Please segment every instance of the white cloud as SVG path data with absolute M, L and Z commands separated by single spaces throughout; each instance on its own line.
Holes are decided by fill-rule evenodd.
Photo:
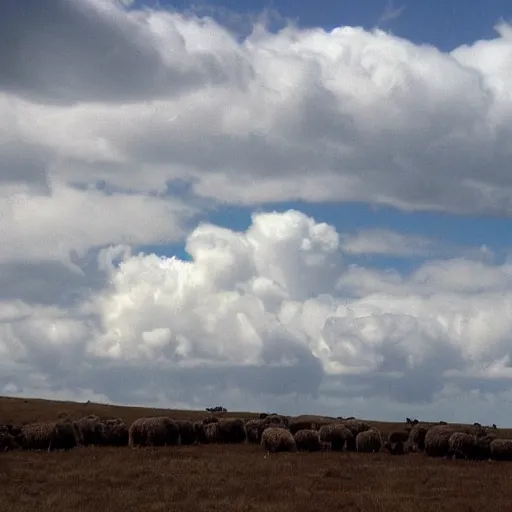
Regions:
M 446 411 L 447 389 L 476 398 L 473 410 L 508 392 L 512 293 L 509 264 L 495 265 L 490 258 L 443 245 L 423 237 L 376 230 L 347 235 L 296 211 L 255 214 L 247 231 L 239 232 L 202 222 L 190 233 L 186 227 L 202 201 L 253 204 L 289 199 L 355 201 L 386 204 L 406 209 L 511 215 L 510 147 L 512 106 L 507 58 L 512 51 L 511 28 L 502 24 L 495 39 L 457 48 L 449 54 L 378 31 L 342 26 L 330 32 L 292 27 L 271 34 L 259 23 L 243 42 L 211 20 L 160 11 L 126 9 L 112 0 L 55 1 L 41 10 L 34 0 L 6 5 L 0 20 L 0 151 L 0 212 L 2 240 L 0 251 L 0 390 L 7 393 L 101 397 L 116 402 L 206 405 L 224 400 L 233 406 L 296 410 L 317 403 L 330 410 L 345 406 L 361 413 L 373 406 L 382 413 L 385 404 L 397 414 L 426 402 L 432 410 Z M 416 255 L 431 258 L 408 275 L 347 264 L 346 254 Z M 136 246 L 184 240 L 192 261 L 136 253 Z M 176 179 L 191 187 L 180 197 L 167 195 L 168 184 Z
M 511 105 L 507 57 L 512 50 L 511 30 L 502 23 L 495 39 L 463 46 L 448 54 L 427 45 L 417 45 L 384 32 L 342 26 L 329 32 L 290 26 L 274 34 L 257 25 L 243 42 L 210 19 L 161 11 L 125 9 L 113 1 L 84 0 L 80 5 L 58 0 L 46 9 L 30 9 L 32 0 L 20 8 L 5 8 L 0 29 L 1 60 L 9 70 L 0 81 L 4 93 L 1 108 L 7 131 L 5 137 L 29 159 L 25 181 L 52 175 L 64 182 L 93 182 L 100 178 L 115 186 L 143 191 L 162 190 L 168 180 L 181 177 L 189 181 L 198 195 L 223 201 L 249 203 L 293 199 L 318 200 L 355 200 L 386 204 L 410 210 L 438 210 L 462 213 L 492 212 L 510 215 L 511 180 L 508 173 Z
M 189 235 L 186 245 L 193 259 L 187 261 L 148 254 L 134 254 L 126 247 L 101 249 L 97 262 L 104 276 L 103 286 L 90 290 L 86 300 L 73 306 L 46 306 L 5 300 L 0 309 L 2 372 L 1 386 L 22 389 L 25 375 L 42 375 L 47 389 L 89 390 L 114 402 L 188 404 L 200 407 L 224 400 L 229 406 L 273 404 L 296 412 L 307 402 L 325 410 L 349 406 L 358 411 L 378 397 L 396 413 L 428 403 L 432 413 L 445 386 L 455 386 L 462 395 L 476 390 L 483 395 L 496 396 L 510 390 L 510 332 L 512 325 L 512 286 L 509 267 L 462 259 L 426 262 L 409 276 L 344 265 L 339 236 L 331 226 L 319 223 L 294 210 L 281 213 L 254 213 L 252 225 L 243 233 L 203 223 Z
M 350 254 L 359 255 L 364 254 L 398 256 L 423 256 L 430 257 L 447 248 L 426 237 L 420 236 L 410 236 L 384 229 L 368 229 L 351 234 L 346 234 L 342 236 L 342 245 L 343 251 Z

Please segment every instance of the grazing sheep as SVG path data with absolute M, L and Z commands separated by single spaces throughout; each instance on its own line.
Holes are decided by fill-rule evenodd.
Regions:
M 494 439 L 490 444 L 490 451 L 492 459 L 498 461 L 512 461 L 512 439 Z
M 147 418 L 141 418 L 134 421 L 129 429 L 129 445 L 133 447 L 136 446 L 154 446 L 177 445 L 179 438 L 179 428 L 177 424 L 169 418 L 165 417 L 151 417 Z
M 363 452 L 368 453 L 375 452 L 379 452 L 381 448 L 382 444 L 382 440 L 380 432 L 374 427 L 370 429 L 359 433 L 358 433 L 356 437 L 356 448 L 357 452 Z
M 353 419 L 349 419 L 351 420 L 345 420 L 345 421 L 341 423 L 343 425 L 350 430 L 353 435 L 356 436 L 360 433 L 370 430 L 373 427 L 367 423 L 359 420 Z
M 105 441 L 105 426 L 99 417 L 92 415 L 80 419 L 76 422 L 80 431 L 84 446 L 99 445 L 103 445 Z
M 266 413 L 260 413 L 259 418 L 260 419 L 264 419 L 268 417 L 268 414 Z
M 37 423 L 24 426 L 20 435 L 21 447 L 26 450 L 68 450 L 78 446 L 79 442 L 78 434 L 78 430 L 75 424 L 63 422 L 48 422 L 46 423 Z
M 127 446 L 129 439 L 129 429 L 127 425 L 122 420 L 118 419 L 110 419 L 103 422 L 99 422 L 103 425 L 103 444 L 110 446 Z
M 325 443 L 329 443 L 332 451 L 343 451 L 345 447 L 355 445 L 355 439 L 351 431 L 342 424 L 331 424 L 329 425 L 322 426 L 319 432 L 320 440 Z
M 269 427 L 263 431 L 261 442 L 261 446 L 267 451 L 271 453 L 284 452 L 293 452 L 297 451 L 295 440 L 290 431 L 284 428 L 278 427 Z
M 16 448 L 16 444 L 15 437 L 9 432 L 7 428 L 0 428 L 0 451 L 4 452 L 12 450 Z
M 351 439 L 347 439 L 346 448 L 347 451 L 356 451 L 356 438 L 358 434 L 370 430 L 372 427 L 368 424 L 359 420 L 351 419 L 347 419 L 342 424 L 351 432 L 353 437 Z
M 304 429 L 311 430 L 317 430 L 323 426 L 331 423 L 331 420 L 326 419 L 321 417 L 311 416 L 300 416 L 292 419 L 289 423 L 288 427 L 290 431 L 294 434 L 299 431 Z
M 450 436 L 449 441 L 449 453 L 453 458 L 470 459 L 474 458 L 475 454 L 476 440 L 475 436 L 462 432 L 455 432 Z
M 439 421 L 438 424 L 439 425 L 445 426 L 449 424 L 448 423 L 444 421 Z
M 425 450 L 425 437 L 429 428 L 428 426 L 424 424 L 418 423 L 412 427 L 409 436 L 407 443 L 409 446 L 409 451 L 418 452 Z
M 288 429 L 289 425 L 288 418 L 278 415 L 269 415 L 264 419 L 260 421 L 259 428 L 259 433 L 260 439 L 265 429 L 272 427 L 275 428 L 281 428 Z
M 395 432 L 391 432 L 388 436 L 388 442 L 393 443 L 395 443 L 400 442 L 405 443 L 409 438 L 410 433 L 405 431 L 393 431 Z
M 454 432 L 454 429 L 448 426 L 441 425 L 431 427 L 427 432 L 424 440 L 425 444 L 425 451 L 427 455 L 434 457 L 447 457 L 450 451 L 450 446 L 449 441 L 451 436 Z
M 490 435 L 480 437 L 476 438 L 475 443 L 475 449 L 474 458 L 477 460 L 487 460 L 491 458 L 491 444 L 495 437 L 495 436 Z
M 219 422 L 219 419 L 213 416 L 208 416 L 204 418 L 202 422 L 203 422 L 204 425 L 211 424 L 211 423 L 215 423 Z
M 181 445 L 191 445 L 197 442 L 196 430 L 194 427 L 194 423 L 184 420 L 174 420 L 179 429 L 180 437 L 180 441 Z
M 402 455 L 406 453 L 407 453 L 405 446 L 405 443 L 402 441 L 398 441 L 394 442 L 386 441 L 384 444 L 384 449 L 385 449 L 392 455 Z
M 299 451 L 304 451 L 313 452 L 320 451 L 322 446 L 320 441 L 319 432 L 315 430 L 309 429 L 303 429 L 298 431 L 294 434 L 294 438 L 296 446 Z
M 224 418 L 218 423 L 219 427 L 219 437 L 221 443 L 232 444 L 237 444 L 244 443 L 246 439 L 246 433 L 245 426 L 244 422 L 240 419 L 236 418 Z
M 205 426 L 202 421 L 197 421 L 193 423 L 194 430 L 196 437 L 198 443 L 204 444 L 208 444 L 208 438 L 206 437 L 205 430 Z
M 221 443 L 220 430 L 220 422 L 213 422 L 203 425 L 204 433 L 207 444 Z
M 259 444 L 261 441 L 261 436 L 262 432 L 260 430 L 260 426 L 261 420 L 255 419 L 251 419 L 253 420 L 248 420 L 245 424 L 246 435 L 248 443 Z

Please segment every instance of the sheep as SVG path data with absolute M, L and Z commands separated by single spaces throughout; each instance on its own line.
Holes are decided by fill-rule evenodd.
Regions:
M 193 424 L 194 431 L 196 436 L 197 442 L 202 444 L 206 444 L 209 442 L 205 432 L 205 426 L 203 422 L 201 421 L 195 421 Z
M 299 416 L 291 420 L 288 427 L 290 431 L 294 434 L 299 431 L 304 429 L 313 430 L 317 430 L 323 426 L 331 423 L 331 421 L 321 417 L 311 416 Z
M 259 426 L 259 434 L 260 438 L 263 433 L 266 429 L 271 427 L 288 429 L 289 425 L 289 421 L 288 418 L 278 415 L 268 415 L 265 419 L 261 420 Z
M 284 452 L 296 452 L 297 448 L 295 440 L 290 431 L 284 428 L 278 427 L 269 427 L 263 431 L 261 442 L 261 446 L 267 451 L 271 453 Z
M 191 445 L 197 442 L 197 437 L 196 430 L 194 427 L 194 423 L 184 420 L 175 420 L 179 430 L 180 438 L 180 445 Z
M 245 426 L 247 441 L 250 443 L 259 444 L 261 441 L 261 433 L 260 428 L 261 420 L 256 419 L 253 419 L 246 421 Z
M 406 443 L 409 447 L 409 451 L 419 452 L 425 450 L 425 437 L 429 428 L 428 426 L 424 424 L 419 423 L 414 425 L 409 433 L 409 437 Z
M 304 451 L 313 452 L 320 451 L 322 447 L 318 431 L 311 429 L 303 429 L 296 432 L 293 437 L 295 441 L 296 446 L 299 451 Z
M 379 452 L 381 448 L 382 444 L 382 440 L 380 432 L 374 427 L 370 429 L 359 433 L 358 433 L 356 437 L 356 448 L 357 452 Z
M 433 457 L 443 457 L 448 456 L 450 449 L 449 441 L 451 436 L 454 432 L 454 428 L 444 425 L 430 427 L 426 434 L 424 441 L 426 454 Z
M 475 443 L 475 449 L 474 458 L 477 460 L 487 460 L 491 458 L 491 444 L 495 437 L 496 436 L 490 435 L 480 437 L 476 438 Z
M 346 445 L 346 451 L 356 451 L 356 438 L 358 434 L 367 431 L 371 429 L 370 425 L 364 422 L 354 419 L 350 419 L 343 422 L 342 424 L 351 432 L 353 437 L 347 440 Z
M 220 443 L 221 440 L 220 429 L 220 422 L 211 422 L 213 423 L 203 424 L 204 434 L 206 440 L 206 444 Z
M 498 439 L 493 440 L 490 444 L 490 448 L 491 458 L 498 461 L 512 461 L 512 439 Z
M 345 421 L 341 423 L 343 425 L 350 430 L 353 435 L 356 436 L 360 433 L 370 430 L 373 427 L 367 423 L 359 420 L 353 419 L 349 419 L 351 420 L 345 420 Z
M 177 445 L 179 438 L 179 428 L 177 424 L 168 417 L 150 417 L 148 418 L 139 418 L 132 423 L 129 429 L 129 444 L 131 447 L 140 446 L 154 446 Z
M 16 448 L 16 441 L 14 436 L 5 428 L 6 429 L 1 429 L 0 434 L 0 451 L 3 451 L 1 452 L 12 450 Z
M 405 443 L 409 438 L 410 433 L 405 431 L 392 431 L 388 436 L 388 442 L 393 443 L 395 443 L 400 442 Z
M 78 430 L 76 424 L 63 422 L 47 422 L 45 423 L 37 423 L 24 426 L 19 437 L 23 449 L 28 450 L 60 450 L 58 449 L 68 450 L 79 445 Z
M 321 427 L 319 433 L 321 442 L 329 443 L 332 451 L 343 451 L 347 444 L 348 446 L 354 445 L 355 439 L 351 431 L 342 424 L 329 424 Z
M 392 455 L 402 455 L 406 453 L 406 447 L 405 449 L 406 444 L 402 441 L 398 441 L 394 442 L 386 441 L 384 444 L 384 448 Z
M 103 444 L 110 446 L 127 446 L 129 438 L 129 430 L 127 425 L 120 419 L 110 419 L 99 423 L 104 426 L 102 429 L 103 433 Z
M 235 418 L 224 418 L 218 423 L 219 427 L 219 437 L 221 442 L 231 444 L 237 444 L 245 442 L 246 438 L 246 432 L 244 423 L 241 419 Z
M 104 444 L 105 440 L 105 427 L 100 418 L 94 415 L 90 415 L 80 419 L 76 422 L 83 438 L 83 443 L 85 446 L 98 445 Z
M 473 435 L 462 432 L 454 432 L 449 438 L 449 454 L 454 458 L 471 459 L 475 457 L 476 439 Z

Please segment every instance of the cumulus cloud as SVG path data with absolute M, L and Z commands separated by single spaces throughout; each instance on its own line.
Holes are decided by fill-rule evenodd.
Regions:
M 374 406 L 383 418 L 429 403 L 430 411 L 445 411 L 455 391 L 486 406 L 509 391 L 511 267 L 419 236 L 376 230 L 347 234 L 294 210 L 253 214 L 251 225 L 241 232 L 204 222 L 189 229 L 202 207 L 221 203 L 259 205 L 293 199 L 316 201 L 361 201 L 391 205 L 402 209 L 511 215 L 510 155 L 511 115 L 509 59 L 512 48 L 511 28 L 501 24 L 494 39 L 462 46 L 449 53 L 407 41 L 380 30 L 368 32 L 359 27 L 339 27 L 329 32 L 292 26 L 271 33 L 260 22 L 242 39 L 209 18 L 161 10 L 126 8 L 115 0 L 56 0 L 43 8 L 34 0 L 3 5 L 0 24 L 0 142 L 0 212 L 2 243 L 0 250 L 0 391 L 10 394 L 72 395 L 125 403 L 210 405 L 223 400 L 231 407 L 273 408 L 293 413 L 318 403 L 326 410 L 349 409 L 355 414 Z M 349 258 L 365 254 L 429 257 L 409 273 L 355 265 Z M 136 248 L 184 240 L 189 259 L 162 257 Z M 174 182 L 183 183 L 187 193 L 170 194 Z
M 124 9 L 119 2 L 88 0 L 79 3 L 59 0 L 41 9 L 32 0 L 21 5 L 11 0 L 3 7 L 0 61 L 7 70 L 0 81 L 4 96 L 2 109 L 17 114 L 11 138 L 25 144 L 26 178 L 50 174 L 72 183 L 103 179 L 114 186 L 160 191 L 171 178 L 187 179 L 196 194 L 216 200 L 250 204 L 291 199 L 368 201 L 413 210 L 438 210 L 461 213 L 492 212 L 510 215 L 511 180 L 508 170 L 511 108 L 508 59 L 512 46 L 509 26 L 499 24 L 496 38 L 458 47 L 448 54 L 428 45 L 417 45 L 380 30 L 368 32 L 358 27 L 340 27 L 328 32 L 321 29 L 303 29 L 290 25 L 274 34 L 258 23 L 243 41 L 211 19 L 160 10 Z
M 407 412 L 445 398 L 446 389 L 458 389 L 460 394 L 479 392 L 482 398 L 508 393 L 511 373 L 509 334 L 512 324 L 512 286 L 510 266 L 463 259 L 440 260 L 422 264 L 410 276 L 361 268 L 346 264 L 339 235 L 331 225 L 320 223 L 295 210 L 253 214 L 251 227 L 241 233 L 203 222 L 189 234 L 186 244 L 191 260 L 133 252 L 128 245 L 102 249 L 97 258 L 97 269 L 104 281 L 73 306 L 37 304 L 5 299 L 0 310 L 1 346 L 4 383 L 11 391 L 22 388 L 26 371 L 43 376 L 45 393 L 66 388 L 82 396 L 86 389 L 117 403 L 187 404 L 200 407 L 222 400 L 230 406 L 271 404 L 296 413 L 308 402 L 331 412 L 336 408 L 360 410 L 377 398 L 392 405 L 388 413 Z

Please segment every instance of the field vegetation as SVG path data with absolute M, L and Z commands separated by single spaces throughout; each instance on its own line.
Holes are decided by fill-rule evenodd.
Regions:
M 427 456 L 423 451 L 394 456 L 385 448 L 367 453 L 328 450 L 269 453 L 258 443 L 229 443 L 213 442 L 206 444 L 179 445 L 153 447 L 107 446 L 81 446 L 68 450 L 8 450 L 0 453 L 0 511 L 11 512 L 61 511 L 100 512 L 123 511 L 253 511 L 262 512 L 285 511 L 331 511 L 428 512 L 434 511 L 467 512 L 503 512 L 512 510 L 512 463 L 504 461 Z M 174 411 L 26 399 L 0 398 L 0 424 L 20 426 L 58 421 L 69 423 L 91 415 L 106 420 L 114 417 L 129 426 L 139 418 L 168 417 L 179 422 L 196 421 L 201 423 L 212 414 L 205 411 Z M 377 428 L 383 440 L 402 442 L 399 434 L 412 426 L 405 423 L 368 422 L 371 426 Z M 321 429 L 335 418 L 304 417 L 288 418 L 290 431 Z M 217 419 L 238 418 L 246 422 L 251 419 L 259 421 L 259 414 L 219 412 L 213 414 Z M 511 430 L 495 429 L 495 438 L 512 439 Z M 473 426 L 449 425 L 450 429 L 471 432 Z

